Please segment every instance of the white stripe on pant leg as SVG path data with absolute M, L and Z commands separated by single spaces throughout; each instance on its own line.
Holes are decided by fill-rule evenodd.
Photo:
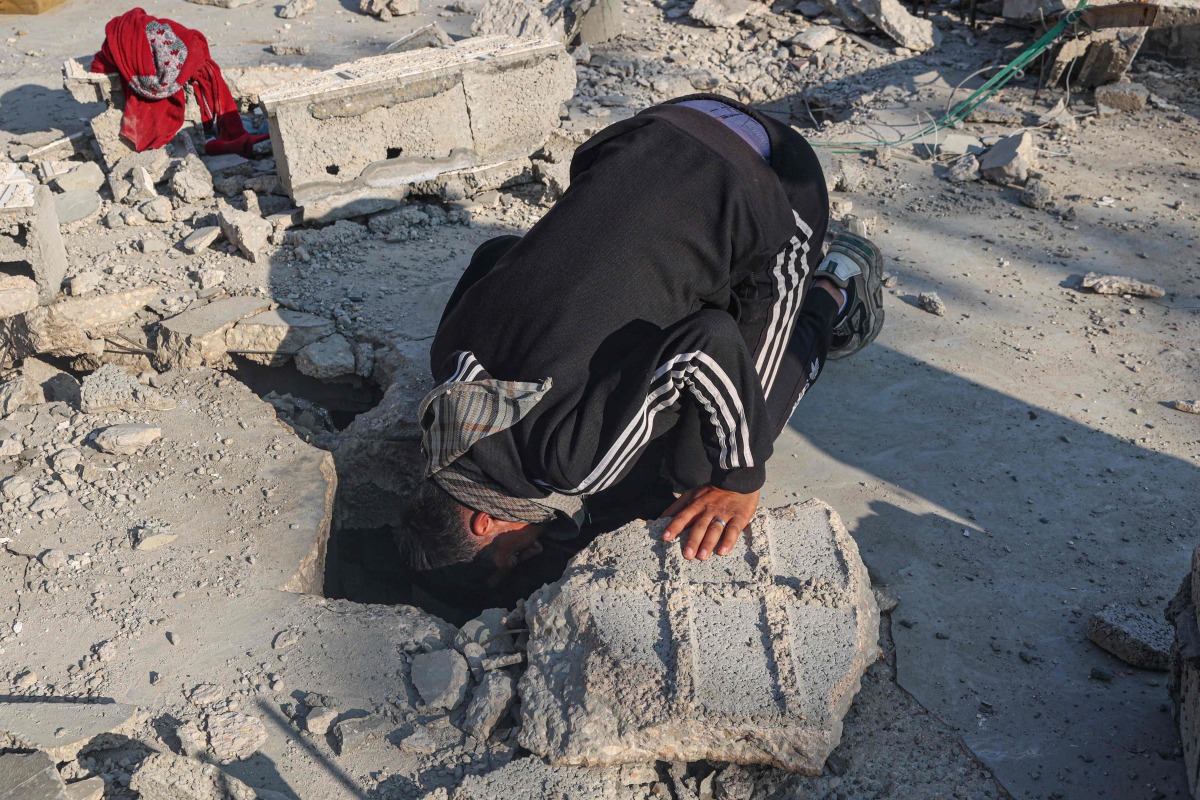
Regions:
M 781 344 L 773 360 L 764 390 L 764 395 L 769 396 L 779 372 L 782 361 L 786 353 L 786 346 L 791 337 L 797 318 L 802 306 L 801 299 L 798 292 L 796 301 L 789 310 L 785 323 L 782 336 L 780 340 Z M 809 270 L 807 258 L 808 252 L 808 243 L 804 242 L 800 258 L 801 268 L 797 277 L 797 285 L 802 287 Z
M 756 367 L 765 394 L 768 385 L 772 382 L 770 364 L 776 360 L 779 349 L 789 336 L 790 328 L 786 323 L 792 304 L 798 302 L 797 297 L 803 286 L 803 274 L 789 291 L 787 287 L 787 277 L 794 277 L 796 251 L 802 246 L 807 254 L 813 231 L 793 208 L 793 220 L 799 233 L 804 236 L 803 246 L 798 235 L 794 235 L 777 256 L 777 263 L 774 271 L 778 300 L 774 306 L 767 327 L 768 339 L 760 349 Z
M 735 449 L 732 461 L 734 467 L 754 467 L 754 460 L 750 448 L 750 436 L 746 414 L 742 401 L 732 381 L 722 368 L 705 353 L 701 352 L 697 354 L 698 360 L 705 365 L 714 378 L 718 380 L 733 404 L 733 409 L 727 408 L 723 397 L 716 393 L 714 398 L 720 405 L 731 424 L 730 431 L 735 441 L 740 440 L 741 457 L 739 459 Z

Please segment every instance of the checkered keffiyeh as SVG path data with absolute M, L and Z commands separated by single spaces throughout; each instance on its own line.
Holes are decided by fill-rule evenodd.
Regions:
M 464 505 L 503 520 L 532 523 L 547 522 L 559 511 L 574 519 L 582 512 L 582 499 L 552 494 L 544 498 L 511 497 L 462 458 L 477 441 L 515 426 L 553 386 L 550 377 L 538 382 L 499 381 L 491 378 L 471 352 L 461 352 L 454 374 L 425 397 L 418 410 L 423 431 L 422 447 L 426 460 L 426 475 Z

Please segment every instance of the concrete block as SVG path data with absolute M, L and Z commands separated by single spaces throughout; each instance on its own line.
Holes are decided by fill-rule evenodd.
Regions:
M 15 165 L 0 163 L 0 274 L 25 276 L 37 284 L 39 303 L 50 304 L 58 294 L 66 273 L 67 261 L 66 253 L 59 230 L 59 221 L 55 207 L 54 195 L 49 188 L 38 185 Z
M 1118 82 L 1126 73 L 1140 49 L 1146 34 L 1145 29 L 1117 28 L 1089 32 L 1074 39 L 1063 41 L 1055 55 L 1047 74 L 1046 86 L 1056 86 L 1070 70 L 1072 88 L 1094 89 L 1099 86 Z
M 1130 665 L 1143 669 L 1165 671 L 1169 669 L 1170 650 L 1173 638 L 1173 629 L 1158 615 L 1154 615 L 1135 606 L 1111 604 L 1091 616 L 1089 620 L 1087 636 L 1091 641 Z
M 43 353 L 63 357 L 71 357 L 88 355 L 99 356 L 104 348 L 104 336 L 117 332 L 130 318 L 153 300 L 159 292 L 151 286 L 92 297 L 66 299 L 49 306 L 42 306 L 24 315 L 22 328 L 16 336 L 16 348 L 26 354 Z
M 303 374 L 323 380 L 327 380 L 355 374 L 355 359 L 353 347 L 349 341 L 340 334 L 335 333 L 298 350 L 295 356 L 296 367 Z
M 37 284 L 30 278 L 20 275 L 14 275 L 0 274 L 0 318 L 7 318 L 30 311 L 38 306 L 38 297 Z
M 331 319 L 285 308 L 261 313 L 238 322 L 226 335 L 226 349 L 254 362 L 272 366 L 281 366 L 303 348 L 335 333 L 335 324 Z
M 842 722 L 867 666 L 878 657 L 878 608 L 856 546 L 833 509 L 818 500 L 760 514 L 729 555 L 704 561 L 684 561 L 680 545 L 660 541 L 666 522 L 637 522 L 599 538 L 572 560 L 560 582 L 539 590 L 529 601 L 528 668 L 520 683 L 523 746 L 557 764 L 594 765 L 653 760 L 678 761 L 711 760 L 772 765 L 786 770 L 817 774 L 841 736 Z
M 226 339 L 228 333 L 239 321 L 267 310 L 271 304 L 270 300 L 254 297 L 239 296 L 219 299 L 199 308 L 191 309 L 160 323 L 157 347 L 154 359 L 156 366 L 163 370 L 187 367 L 223 365 L 228 354 Z
M 112 170 L 121 159 L 136 152 L 132 144 L 120 135 L 123 112 L 117 108 L 110 108 L 90 120 L 95 149 L 106 170 Z
M 558 123 L 559 107 L 574 91 L 575 75 L 572 60 L 560 43 L 541 39 L 523 40 L 499 36 L 465 40 L 447 48 L 429 48 L 362 59 L 263 93 L 260 99 L 267 113 L 276 163 L 284 188 L 305 213 L 305 220 L 337 218 L 342 202 L 356 204 L 355 213 L 367 213 L 396 205 L 412 184 L 431 179 L 444 172 L 529 157 Z
M 55 763 L 47 754 L 41 752 L 25 753 L 8 753 L 0 756 L 0 800 L 69 800 L 64 783 L 58 773 Z
M 598 0 L 583 13 L 579 20 L 578 31 L 578 40 L 580 44 L 594 45 L 606 42 L 622 34 L 624 30 L 624 7 L 623 0 Z
M 1099 86 L 1095 89 L 1094 96 L 1096 104 L 1128 113 L 1136 113 L 1142 111 L 1145 107 L 1149 97 L 1149 91 L 1143 84 L 1124 82 Z
M 240 211 L 222 202 L 219 210 L 218 219 L 221 230 L 226 239 L 233 243 L 244 256 L 252 262 L 258 262 L 267 258 L 270 252 L 269 240 L 273 230 L 273 225 L 256 214 Z
M 79 103 L 106 103 L 109 107 L 118 106 L 123 103 L 123 93 L 119 73 L 95 73 L 88 71 L 92 60 L 88 59 L 86 65 L 75 59 L 69 59 L 63 63 L 63 86 Z
M 42 750 L 56 762 L 73 760 L 84 747 L 98 737 L 108 734 L 121 735 L 131 730 L 138 722 L 137 708 L 128 705 L 112 703 L 107 704 L 43 702 L 0 703 L 0 748 L 31 749 Z
M 980 173 L 984 178 L 997 183 L 1023 183 L 1027 180 L 1029 171 L 1036 163 L 1036 147 L 1032 135 L 1027 131 L 1001 139 L 983 154 L 979 161 Z

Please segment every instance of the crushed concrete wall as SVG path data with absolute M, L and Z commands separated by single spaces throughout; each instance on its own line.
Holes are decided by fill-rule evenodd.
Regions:
M 555 41 L 494 36 L 466 40 L 448 48 L 429 48 L 368 58 L 335 67 L 310 79 L 263 92 L 260 98 L 268 116 L 276 161 L 283 186 L 309 219 L 325 220 L 392 207 L 404 198 L 411 184 L 426 181 L 448 171 L 530 157 L 558 123 L 561 104 L 571 96 L 575 85 L 574 63 L 562 45 Z

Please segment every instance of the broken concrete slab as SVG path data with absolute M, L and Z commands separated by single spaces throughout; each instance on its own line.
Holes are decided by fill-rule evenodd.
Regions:
M 1164 671 L 1169 669 L 1170 655 L 1173 633 L 1170 625 L 1159 616 L 1135 606 L 1119 604 L 1110 604 L 1091 616 L 1088 625 L 1088 638 L 1097 645 L 1134 667 L 1151 670 Z
M 597 45 L 611 40 L 624 33 L 625 19 L 624 0 L 597 0 L 579 16 L 577 37 L 580 45 Z
M 100 451 L 114 455 L 132 455 L 144 449 L 161 437 L 161 429 L 156 426 L 140 423 L 124 423 L 107 427 L 96 432 L 91 441 Z
M 103 800 L 105 785 L 103 778 L 96 776 L 66 785 L 66 792 L 69 800 Z
M 470 198 L 487 191 L 505 188 L 521 183 L 531 182 L 533 176 L 531 160 L 527 158 L 522 158 L 446 172 L 432 179 L 413 184 L 412 192 L 417 195 L 437 197 L 445 203 Z
M 828 25 L 816 25 L 807 28 L 789 39 L 787 43 L 808 51 L 816 51 L 837 39 L 841 34 L 840 30 Z
M 54 195 L 54 201 L 55 211 L 60 225 L 68 225 L 88 218 L 98 214 L 102 205 L 102 200 L 98 192 L 84 189 L 69 191 Z
M 1075 38 L 1062 41 L 1047 73 L 1046 86 L 1056 86 L 1070 73 L 1071 86 L 1088 89 L 1117 82 L 1125 75 L 1140 49 L 1146 35 L 1145 28 L 1118 28 L 1087 32 Z
M 335 333 L 301 348 L 295 355 L 295 363 L 298 370 L 303 374 L 323 380 L 328 380 L 354 374 L 356 364 L 353 346 L 346 338 L 339 334 Z
M 162 369 L 219 365 L 225 363 L 228 351 L 225 337 L 237 322 L 265 311 L 272 305 L 270 300 L 256 297 L 239 296 L 222 298 L 163 321 L 160 325 L 154 361 Z
M 169 183 L 172 192 L 184 203 L 195 203 L 210 199 L 214 196 L 214 189 L 212 176 L 208 169 L 198 155 L 189 152 L 172 172 Z
M 702 562 L 683 560 L 680 545 L 660 541 L 665 521 L 635 523 L 600 537 L 571 561 L 561 582 L 541 589 L 529 600 L 529 666 L 521 682 L 522 719 L 521 744 L 557 764 L 593 765 L 649 760 L 685 761 L 702 759 L 765 764 L 816 775 L 840 739 L 842 720 L 860 684 L 861 674 L 878 655 L 878 609 L 856 546 L 833 509 L 818 500 L 761 514 L 729 555 Z
M 42 750 L 57 762 L 73 760 L 86 745 L 105 735 L 121 735 L 131 730 L 140 721 L 136 707 L 114 703 L 38 701 L 0 703 L 0 749 L 9 748 Z
M 412 661 L 411 679 L 427 709 L 452 711 L 464 702 L 471 679 L 466 661 L 457 650 L 450 648 L 415 654 Z
M 181 242 L 181 246 L 185 252 L 192 254 L 198 253 L 206 249 L 222 235 L 220 226 L 206 226 L 195 230 L 190 234 Z
M 450 47 L 376 56 L 334 68 L 315 77 L 262 93 L 261 99 L 268 116 L 277 168 L 286 191 L 305 212 L 305 219 L 332 219 L 342 202 L 358 204 L 357 214 L 392 207 L 407 194 L 409 186 L 448 171 L 531 156 L 558 123 L 559 106 L 571 96 L 575 83 L 574 63 L 561 44 L 546 40 L 520 40 L 509 37 L 487 37 L 462 41 Z M 360 145 L 348 150 L 338 144 L 352 140 Z
M 755 4 L 750 0 L 696 0 L 688 13 L 691 18 L 702 25 L 714 28 L 736 28 L 748 14 Z
M 335 332 L 335 323 L 330 319 L 294 310 L 281 308 L 273 311 L 266 311 L 238 322 L 226 335 L 227 350 L 254 362 L 272 366 L 280 366 L 305 347 L 329 336 Z
M 90 58 L 86 64 L 74 59 L 69 59 L 62 64 L 63 86 L 77 102 L 85 104 L 103 102 L 111 107 L 123 97 L 119 73 L 98 73 L 90 71 Z
M 56 768 L 55 762 L 46 753 L 34 752 L 32 753 L 6 753 L 0 756 L 0 800 L 70 800 L 65 785 Z
M 151 286 L 83 298 L 70 298 L 32 310 L 20 318 L 23 324 L 19 330 L 9 330 L 10 342 L 16 351 L 25 355 L 40 353 L 64 357 L 71 357 L 85 355 L 100 356 L 104 348 L 104 336 L 116 333 L 134 314 L 148 305 L 159 293 Z
M 475 687 L 466 709 L 461 727 L 470 736 L 478 741 L 486 741 L 501 720 L 511 707 L 516 695 L 517 681 L 507 670 L 495 670 L 487 673 Z
M 273 225 L 254 213 L 240 211 L 222 202 L 218 216 L 221 232 L 249 260 L 256 263 L 268 257 L 270 250 L 269 240 L 273 230 Z
M 59 292 L 67 267 L 67 257 L 60 233 L 53 192 L 47 187 L 38 185 L 15 165 L 0 163 L 0 236 L 0 274 L 25 274 L 37 283 L 39 302 L 44 305 L 51 303 Z
M 924 52 L 937 46 L 941 41 L 941 33 L 931 20 L 917 17 L 911 13 L 897 0 L 856 0 L 857 7 L 867 18 L 901 46 L 916 52 Z
M 85 190 L 94 192 L 98 191 L 104 185 L 105 179 L 103 171 L 98 164 L 91 162 L 86 162 L 77 166 L 64 174 L 58 175 L 48 182 L 51 188 L 58 192 L 65 192 Z
M 156 389 L 142 384 L 132 375 L 123 368 L 114 364 L 104 365 L 82 380 L 80 395 L 80 410 L 86 413 L 97 413 L 117 411 L 131 412 L 145 410 L 163 411 L 175 408 L 175 401 Z
M 1037 150 L 1032 134 L 1025 131 L 1001 139 L 984 153 L 980 160 L 980 172 L 983 177 L 991 181 L 1002 184 L 1013 183 L 1023 183 L 1027 180 L 1029 172 L 1036 164 Z

